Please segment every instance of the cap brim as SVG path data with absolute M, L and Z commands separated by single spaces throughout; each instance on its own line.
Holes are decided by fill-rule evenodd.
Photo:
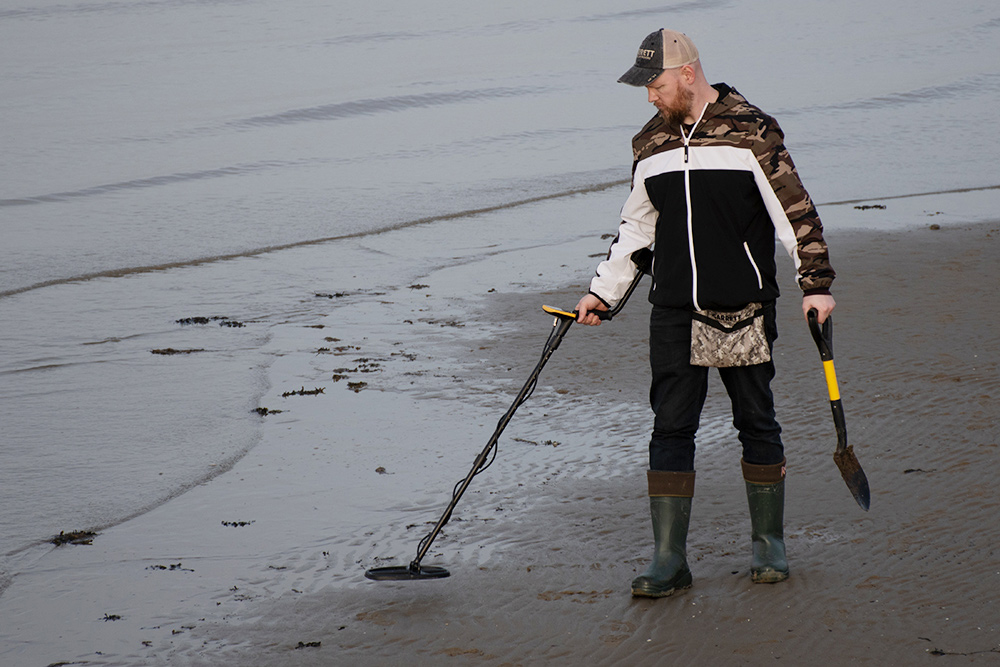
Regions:
M 641 87 L 647 85 L 657 78 L 664 70 L 658 69 L 650 69 L 633 66 L 624 74 L 618 80 L 618 82 Z

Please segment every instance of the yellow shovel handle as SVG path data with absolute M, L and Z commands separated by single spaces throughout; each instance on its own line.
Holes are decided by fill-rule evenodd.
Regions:
M 833 360 L 829 360 L 827 361 L 823 361 L 823 365 L 828 388 L 829 397 L 832 402 L 840 399 L 839 389 Z

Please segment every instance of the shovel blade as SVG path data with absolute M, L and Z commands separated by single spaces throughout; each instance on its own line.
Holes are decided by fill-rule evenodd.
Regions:
M 867 478 L 853 450 L 853 445 L 842 449 L 838 448 L 834 454 L 834 459 L 846 484 L 859 505 L 863 510 L 868 511 L 870 506 L 870 491 Z

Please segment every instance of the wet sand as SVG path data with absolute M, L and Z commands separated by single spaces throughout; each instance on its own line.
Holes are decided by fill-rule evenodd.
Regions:
M 656 601 L 630 599 L 627 582 L 644 567 L 651 548 L 644 488 L 642 437 L 613 435 L 600 462 L 582 461 L 570 468 L 554 453 L 550 469 L 506 492 L 497 505 L 537 490 L 530 507 L 495 516 L 484 506 L 475 516 L 495 520 L 463 529 L 455 538 L 502 542 L 503 558 L 487 567 L 454 567 L 451 580 L 406 585 L 379 583 L 349 591 L 330 591 L 299 610 L 303 617 L 316 618 L 322 609 L 339 609 L 338 620 L 317 623 L 311 636 L 334 636 L 334 647 L 360 664 L 380 664 L 406 653 L 431 663 L 455 656 L 465 664 L 660 664 L 675 660 L 693 664 L 764 664 L 780 659 L 791 664 L 938 664 L 942 655 L 952 662 L 993 664 L 1000 659 L 1000 621 L 994 592 L 1000 583 L 998 497 L 992 481 L 998 466 L 999 335 L 989 312 L 997 303 L 1000 228 L 996 225 L 831 238 L 838 270 L 835 354 L 850 436 L 874 492 L 870 513 L 856 506 L 831 459 L 836 441 L 817 354 L 792 297 L 781 301 L 776 390 L 789 464 L 786 534 L 792 577 L 779 585 L 752 585 L 748 576 L 749 528 L 735 438 L 723 427 L 702 436 L 689 548 L 695 583 L 685 594 Z M 647 306 L 636 302 L 605 337 L 574 329 L 545 375 L 545 382 L 587 406 L 566 410 L 589 424 L 620 428 L 614 405 L 618 388 L 627 401 L 644 399 L 646 376 L 641 352 Z M 515 357 L 530 339 L 524 327 L 497 347 L 497 358 Z M 724 389 L 717 382 L 710 393 L 709 421 L 726 413 Z M 548 437 L 564 441 L 555 451 L 573 452 L 573 438 L 553 429 Z M 552 293 L 554 303 L 574 304 L 576 291 Z M 516 313 L 521 297 L 507 301 L 503 312 Z M 636 350 L 635 360 L 621 360 L 621 346 Z
M 372 312 L 344 310 L 338 325 L 358 338 L 339 341 L 385 362 L 363 392 L 330 382 L 321 396 L 290 396 L 266 422 L 264 442 L 230 472 L 143 517 L 98 535 L 92 546 L 64 547 L 18 578 L 0 600 L 0 613 L 25 627 L 23 656 L 101 665 L 668 664 L 813 664 L 995 664 L 1000 658 L 1000 621 L 995 592 L 1000 584 L 1000 500 L 993 482 L 1000 458 L 995 288 L 1000 281 L 1000 224 L 887 233 L 828 233 L 837 270 L 834 352 L 851 441 L 872 485 L 871 512 L 857 507 L 831 458 L 836 441 L 819 358 L 790 289 L 779 303 L 776 394 L 788 458 L 786 538 L 792 577 L 776 585 L 752 585 L 749 578 L 749 522 L 736 442 L 722 385 L 714 378 L 699 437 L 698 481 L 688 546 L 695 586 L 680 595 L 662 600 L 632 599 L 627 586 L 652 552 L 644 473 L 649 425 L 645 347 L 648 306 L 640 293 L 619 318 L 596 329 L 574 327 L 547 366 L 535 394 L 518 412 L 502 438 L 496 462 L 476 480 L 423 563 L 449 568 L 450 578 L 423 582 L 371 582 L 362 577 L 367 567 L 408 562 L 537 359 L 549 324 L 538 302 L 572 308 L 582 287 L 498 289 L 478 299 L 476 312 L 431 285 L 412 319 L 372 327 Z M 562 257 L 571 268 L 594 261 L 573 248 Z M 289 389 L 313 389 L 312 378 L 288 376 Z M 410 451 L 381 446 L 410 441 Z

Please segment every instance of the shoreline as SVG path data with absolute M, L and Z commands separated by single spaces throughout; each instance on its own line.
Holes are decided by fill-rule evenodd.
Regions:
M 542 374 L 537 390 L 504 432 L 497 461 L 472 487 L 423 563 L 448 567 L 449 579 L 405 584 L 366 581 L 367 566 L 407 563 L 428 523 L 435 521 L 455 480 L 462 478 L 540 354 L 549 321 L 540 304 L 573 307 L 582 289 L 533 270 L 553 258 L 575 277 L 589 275 L 596 239 L 502 253 L 428 275 L 426 288 L 333 307 L 341 344 L 383 365 L 359 393 L 326 379 L 323 395 L 275 398 L 291 386 L 310 388 L 342 361 L 315 354 L 303 374 L 302 353 L 334 332 L 307 321 L 276 331 L 267 406 L 287 409 L 265 418 L 262 442 L 227 472 L 142 516 L 104 531 L 91 545 L 53 550 L 17 576 L 0 600 L 6 630 L 1 657 L 24 665 L 77 659 L 93 664 L 325 664 L 340 659 L 356 664 L 383 664 L 405 653 L 427 664 L 451 658 L 461 664 L 529 664 L 542 661 L 655 664 L 669 656 L 742 665 L 775 658 L 805 661 L 817 651 L 838 652 L 840 664 L 869 659 L 919 664 L 921 656 L 964 655 L 971 663 L 999 650 L 992 590 L 995 497 L 983 472 L 996 464 L 997 335 L 980 312 L 998 278 L 998 223 L 896 232 L 827 232 L 837 270 L 836 361 L 852 442 L 873 486 L 872 512 L 859 511 L 831 461 L 835 440 L 818 356 L 787 288 L 779 306 L 775 394 L 789 457 L 786 529 L 793 578 L 777 586 L 752 586 L 748 578 L 749 524 L 724 393 L 715 378 L 699 434 L 699 484 L 689 543 L 695 587 L 675 599 L 632 600 L 626 587 L 651 550 L 645 494 L 645 301 L 639 291 L 619 318 L 594 330 L 573 328 Z M 521 275 L 521 285 L 505 286 L 494 275 Z

